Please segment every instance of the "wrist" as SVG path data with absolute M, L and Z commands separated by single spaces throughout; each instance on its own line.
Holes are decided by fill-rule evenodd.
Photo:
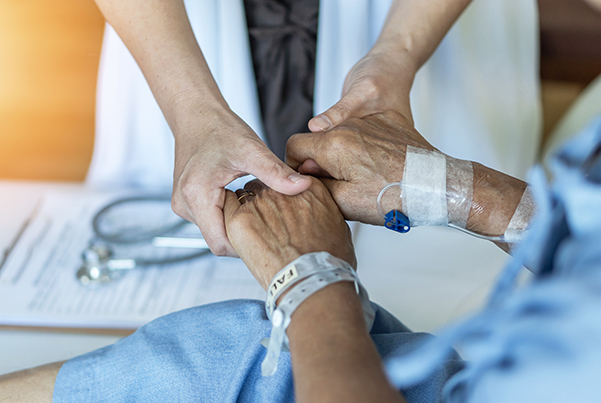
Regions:
M 168 114 L 170 126 L 177 144 L 181 140 L 186 141 L 192 139 L 202 139 L 209 135 L 218 129 L 224 127 L 223 122 L 231 120 L 233 113 L 223 98 L 220 93 L 215 94 L 205 93 L 194 90 L 190 90 L 185 93 L 181 93 L 175 96 L 171 107 L 172 111 Z
M 287 332 L 292 349 L 297 346 L 316 344 L 328 344 L 328 340 L 339 340 L 342 334 L 346 339 L 349 334 L 358 335 L 367 335 L 362 305 L 352 282 L 340 282 L 328 286 L 309 297 L 295 312 Z
M 274 280 L 277 275 L 284 269 L 303 255 L 298 249 L 290 245 L 281 247 L 273 252 L 275 252 L 273 257 L 267 260 L 269 267 L 264 273 L 268 273 L 263 280 L 260 281 L 260 285 L 267 291 L 269 291 L 268 287 Z
M 403 76 L 409 78 L 412 82 L 419 68 L 418 60 L 412 52 L 409 47 L 404 44 L 402 40 L 398 40 L 398 38 L 393 36 L 386 36 L 382 35 L 376 42 L 370 50 L 368 54 L 369 56 L 386 58 L 393 61 L 396 66 L 404 73 Z
M 336 302 L 324 301 L 319 302 L 318 294 L 324 295 L 321 291 L 336 284 L 343 282 L 349 282 L 356 286 L 349 289 L 357 293 L 359 297 L 339 296 L 333 300 L 339 302 L 355 301 L 359 299 L 363 320 L 358 321 L 363 324 L 363 329 L 371 329 L 375 317 L 375 313 L 369 302 L 369 298 L 366 291 L 359 281 L 354 269 L 347 263 L 326 252 L 319 252 L 305 255 L 290 264 L 279 272 L 272 281 L 267 291 L 266 308 L 267 315 L 273 325 L 269 341 L 267 355 L 261 366 L 262 372 L 267 377 L 275 372 L 282 347 L 285 343 L 286 333 L 291 322 L 297 318 L 297 313 L 302 305 L 304 311 L 307 306 L 314 309 L 309 312 L 320 315 L 322 321 L 302 320 L 304 315 L 300 314 L 302 324 L 301 329 L 309 330 L 306 326 L 313 327 L 316 323 L 328 323 L 333 320 L 331 316 L 326 316 L 325 322 L 323 322 L 324 310 L 332 307 L 337 311 L 338 306 Z M 285 290 L 290 290 L 277 305 L 275 301 Z M 332 294 L 324 294 L 330 298 Z M 307 304 L 308 299 L 313 301 Z
M 268 294 L 266 305 L 267 312 L 270 319 L 273 311 L 277 305 L 279 305 L 287 293 L 304 280 L 325 271 L 329 271 L 340 268 L 345 268 L 349 270 L 354 274 L 356 273 L 352 266 L 345 260 L 336 257 L 328 252 L 315 252 L 300 254 L 297 249 L 294 257 L 286 261 L 287 263 L 280 265 L 281 269 L 273 275 L 270 275 L 264 288 Z

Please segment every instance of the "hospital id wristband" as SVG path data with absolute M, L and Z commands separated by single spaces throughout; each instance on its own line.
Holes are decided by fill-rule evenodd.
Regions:
M 267 290 L 266 307 L 267 316 L 271 321 L 273 312 L 275 310 L 276 302 L 283 293 L 294 285 L 316 273 L 321 271 L 332 270 L 342 267 L 347 267 L 353 271 L 352 267 L 346 262 L 333 256 L 327 252 L 315 252 L 303 255 L 296 259 L 281 270 L 274 276 Z
M 303 272 L 307 277 L 299 283 L 286 294 L 271 316 L 273 326 L 267 346 L 268 351 L 261 367 L 263 376 L 270 376 L 275 373 L 281 351 L 288 344 L 286 330 L 290 323 L 292 314 L 308 297 L 329 285 L 342 281 L 354 281 L 362 306 L 367 330 L 371 331 L 375 318 L 375 313 L 369 301 L 368 293 L 360 282 L 356 273 L 348 263 L 336 258 L 325 252 L 315 253 L 302 256 L 284 269 L 281 273 L 298 261 L 306 263 L 311 262 L 321 264 L 313 267 L 306 266 Z M 283 292 L 283 290 L 278 293 L 273 293 L 274 297 Z
M 343 281 L 354 281 L 354 276 L 342 269 L 335 269 L 335 270 L 316 274 L 304 280 L 286 294 L 285 298 L 273 313 L 272 320 L 273 327 L 271 332 L 266 356 L 261 366 L 262 376 L 272 376 L 276 371 L 280 353 L 284 344 L 286 334 L 285 333 L 291 321 L 291 317 L 294 312 L 305 300 L 318 291 L 332 284 Z

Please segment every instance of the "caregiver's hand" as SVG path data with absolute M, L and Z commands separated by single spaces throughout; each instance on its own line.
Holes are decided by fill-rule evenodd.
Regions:
M 326 251 L 356 267 L 356 263 L 350 230 L 329 192 L 319 180 L 312 178 L 312 185 L 308 190 L 295 196 L 287 196 L 270 189 L 258 181 L 249 182 L 244 188 L 251 191 L 256 195 L 243 197 L 238 201 L 241 191 L 236 194 L 230 191 L 226 191 L 224 211 L 228 237 L 237 252 L 262 287 L 266 289 L 275 274 L 289 263 L 304 254 L 313 252 Z
M 333 129 L 324 133 L 316 133 L 296 134 L 289 139 L 287 146 L 287 162 L 293 167 L 303 173 L 319 176 L 330 191 L 336 202 L 347 219 L 383 226 L 384 221 L 377 211 L 375 201 L 380 190 L 389 183 L 396 182 L 402 179 L 406 149 L 408 145 L 432 151 L 436 150 L 414 129 L 410 120 L 397 112 L 387 112 L 360 119 L 350 119 Z
M 393 0 L 380 35 L 368 54 L 353 67 L 346 78 L 341 99 L 327 111 L 313 118 L 309 123 L 309 129 L 313 132 L 328 130 L 351 118 L 360 118 L 388 110 L 393 110 L 403 114 L 411 123 L 412 119 L 409 100 L 409 93 L 416 73 L 429 58 L 452 25 L 471 0 L 425 0 L 417 1 Z
M 254 175 L 272 188 L 284 194 L 292 195 L 304 191 L 311 185 L 310 179 L 298 174 L 276 157 L 250 128 L 237 116 L 232 112 L 215 111 L 195 120 L 191 126 L 181 130 L 176 137 L 176 146 L 174 180 L 172 203 L 173 210 L 182 217 L 198 225 L 213 253 L 219 255 L 235 256 L 235 252 L 226 235 L 223 211 L 225 196 L 225 186 L 235 179 L 248 174 Z
M 199 226 L 213 253 L 220 255 L 235 255 L 234 251 L 226 236 L 222 207 L 225 195 L 224 187 L 234 179 L 248 173 L 253 174 L 278 191 L 287 194 L 296 194 L 308 188 L 311 182 L 304 180 L 277 158 L 245 123 L 231 111 L 214 80 L 193 32 L 183 0 L 95 0 L 107 20 L 115 29 L 138 63 L 175 137 L 176 149 L 172 206 L 177 214 Z
M 394 45 L 378 44 L 362 59 L 352 68 L 346 78 L 341 99 L 336 104 L 326 111 L 310 120 L 309 128 L 313 133 L 328 130 L 338 125 L 349 118 L 360 118 L 377 113 L 392 110 L 402 113 L 412 123 L 409 95 L 417 67 L 406 54 L 398 51 Z

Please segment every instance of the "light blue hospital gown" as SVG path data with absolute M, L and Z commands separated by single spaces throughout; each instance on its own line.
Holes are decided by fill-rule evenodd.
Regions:
M 437 337 L 411 332 L 385 310 L 376 306 L 377 316 L 371 334 L 380 354 L 386 362 L 390 377 L 410 402 L 599 402 L 601 397 L 601 156 L 594 165 L 589 154 L 601 151 L 601 118 L 575 140 L 566 145 L 554 160 L 554 184 L 546 185 L 542 171 L 534 170 L 531 177 L 538 211 L 529 234 L 500 278 L 488 305 L 482 312 L 440 333 Z M 292 402 L 294 398 L 289 353 L 283 353 L 276 376 L 263 378 L 259 368 L 266 351 L 258 342 L 270 332 L 270 324 L 265 316 L 263 302 L 237 300 L 188 309 L 157 319 L 116 344 L 73 359 L 62 366 L 56 381 L 53 400 L 57 402 L 169 402 L 192 401 L 215 402 Z M 514 286 L 515 278 L 524 262 L 537 276 L 532 283 L 519 289 Z M 450 346 L 458 346 L 469 361 L 464 364 Z

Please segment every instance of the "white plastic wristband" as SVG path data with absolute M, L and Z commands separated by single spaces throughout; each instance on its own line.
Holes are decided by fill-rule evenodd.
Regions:
M 353 281 L 359 294 L 364 313 L 367 331 L 371 330 L 376 315 L 371 306 L 367 292 L 360 282 L 355 272 L 349 264 L 332 256 L 326 252 L 303 255 L 279 273 L 286 272 L 289 267 L 301 262 L 307 277 L 288 292 L 278 307 L 271 315 L 271 319 L 273 326 L 267 347 L 267 354 L 261 366 L 263 376 L 271 376 L 276 372 L 279 356 L 283 348 L 287 343 L 287 338 L 285 332 L 290 323 L 293 312 L 310 296 L 328 285 L 343 281 Z M 307 263 L 311 262 L 320 264 L 313 267 L 312 273 Z M 290 279 L 287 287 L 290 287 L 293 279 Z M 284 291 L 281 291 L 272 295 L 280 294 Z
M 342 269 L 335 269 L 335 270 L 316 274 L 304 280 L 286 294 L 282 302 L 274 312 L 272 319 L 272 330 L 270 336 L 267 354 L 261 366 L 263 376 L 270 376 L 275 373 L 280 354 L 285 340 L 285 332 L 291 321 L 291 317 L 295 310 L 309 297 L 316 292 L 329 285 L 343 281 L 354 281 L 355 279 L 353 275 Z
M 273 311 L 275 308 L 275 303 L 281 294 L 294 285 L 317 272 L 327 270 L 333 270 L 340 267 L 349 267 L 352 271 L 352 267 L 346 262 L 333 256 L 327 252 L 315 252 L 301 256 L 289 264 L 275 275 L 270 284 L 267 290 L 266 307 L 267 316 L 271 321 Z
M 356 289 L 361 299 L 363 306 L 368 330 L 371 330 L 375 314 L 369 303 L 369 298 L 358 277 L 352 266 L 345 261 L 334 256 L 327 252 L 313 252 L 301 256 L 289 264 L 274 276 L 268 290 L 266 302 L 266 309 L 268 317 L 271 321 L 271 316 L 276 305 L 275 303 L 281 294 L 288 289 L 301 280 L 309 277 L 314 274 L 337 269 L 345 269 L 355 277 Z

